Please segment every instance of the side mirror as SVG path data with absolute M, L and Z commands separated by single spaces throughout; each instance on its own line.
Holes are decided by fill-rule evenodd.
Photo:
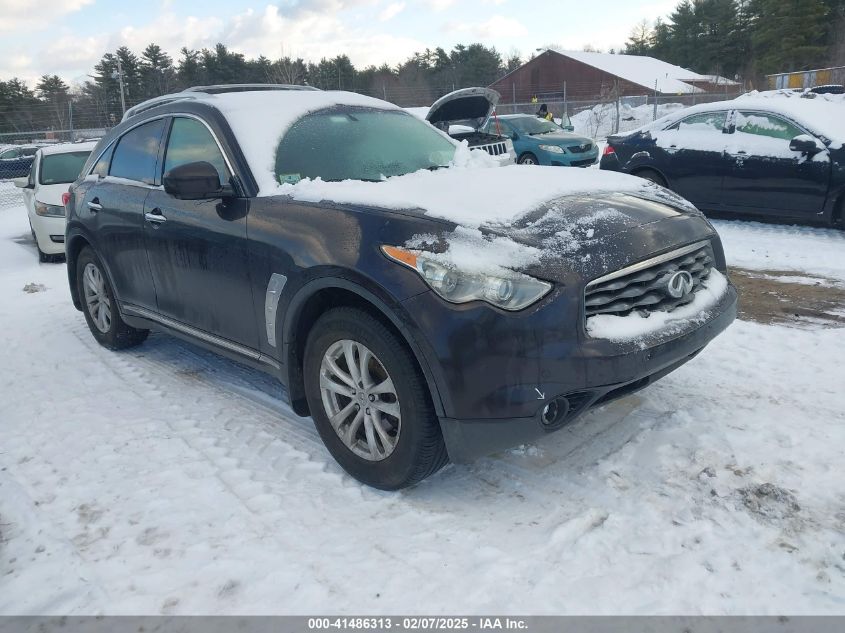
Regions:
M 163 183 L 165 192 L 178 199 L 187 200 L 197 200 L 231 197 L 234 193 L 230 185 L 221 185 L 219 174 L 213 165 L 205 161 L 198 161 L 177 166 L 164 174 Z
M 790 150 L 803 153 L 803 154 L 814 155 L 822 151 L 823 148 L 819 146 L 816 140 L 812 137 L 806 134 L 802 134 L 793 138 L 790 142 L 789 146 Z
M 513 131 L 510 135 L 511 140 L 513 140 L 515 141 L 519 139 L 519 134 L 515 131 Z
M 15 187 L 23 189 L 29 188 L 29 179 L 26 177 L 19 177 L 12 180 Z

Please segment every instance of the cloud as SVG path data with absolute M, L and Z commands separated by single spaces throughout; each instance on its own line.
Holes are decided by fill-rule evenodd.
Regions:
M 232 18 L 219 35 L 219 40 L 224 42 L 232 49 L 249 56 L 265 55 L 271 58 L 287 55 L 315 60 L 344 53 L 358 66 L 373 64 L 378 65 L 384 62 L 391 64 L 399 62 L 415 51 L 425 47 L 422 43 L 412 38 L 397 36 L 387 33 L 375 33 L 350 26 L 349 21 L 338 15 L 304 11 L 292 16 L 285 15 L 279 7 L 268 5 L 261 11 L 249 10 Z
M 33 3 L 20 0 L 0 0 L 0 31 L 15 31 L 21 29 L 36 29 L 40 30 L 46 28 L 68 14 L 78 11 L 87 5 L 93 4 L 94 0 L 39 0 L 37 7 L 33 7 Z
M 456 4 L 456 0 L 423 0 L 425 5 L 431 10 L 438 12 L 442 12 Z
M 406 5 L 405 2 L 395 2 L 388 5 L 379 15 L 379 20 L 383 22 L 388 21 L 392 19 L 404 10 Z
M 500 39 L 511 38 L 526 35 L 529 31 L 522 23 L 515 19 L 506 17 L 499 15 L 495 15 L 485 21 L 476 23 L 464 23 L 450 22 L 443 26 L 447 32 L 464 33 L 469 34 L 480 39 Z

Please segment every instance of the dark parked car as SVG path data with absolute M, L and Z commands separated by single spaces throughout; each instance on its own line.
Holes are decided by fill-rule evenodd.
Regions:
M 721 241 L 706 219 L 682 199 L 643 180 L 626 176 L 542 167 L 492 166 L 458 166 L 455 143 L 427 124 L 385 102 L 343 92 L 250 92 L 219 94 L 209 91 L 138 108 L 97 145 L 67 200 L 67 267 L 72 299 L 100 344 L 115 350 L 141 344 L 151 327 L 169 332 L 275 375 L 286 385 L 294 411 L 311 417 L 330 452 L 348 473 L 372 486 L 393 490 L 418 482 L 451 460 L 460 462 L 553 432 L 593 407 L 644 387 L 692 358 L 734 319 L 736 294 L 726 277 Z M 449 209 L 464 214 L 489 207 L 490 222 L 446 218 Z M 525 210 L 504 223 L 502 208 L 525 204 Z M 617 324 L 644 329 L 632 339 Z
M 845 105 L 820 99 L 808 99 L 797 94 L 762 97 L 746 97 L 684 109 L 632 133 L 610 137 L 601 162 L 601 169 L 621 171 L 646 178 L 673 190 L 705 211 L 764 215 L 788 219 L 842 225 L 845 200 Z
M 38 147 L 31 145 L 22 145 L 18 146 L 0 146 L 0 179 L 7 179 L 25 177 L 29 174 Z

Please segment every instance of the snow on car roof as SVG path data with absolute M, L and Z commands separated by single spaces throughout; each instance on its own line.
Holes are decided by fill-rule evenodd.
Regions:
M 239 142 L 259 187 L 260 195 L 272 195 L 278 186 L 274 173 L 275 163 L 275 152 L 282 137 L 293 123 L 309 113 L 338 105 L 371 107 L 387 110 L 400 110 L 397 106 L 381 100 L 349 92 L 337 91 L 255 91 L 217 94 L 197 94 L 192 96 L 196 102 L 207 103 L 220 111 L 227 120 Z
M 792 99 L 775 92 L 765 93 L 752 92 L 730 100 L 697 105 L 674 112 L 642 127 L 620 135 L 625 136 L 641 131 L 663 129 L 677 121 L 698 113 L 732 109 L 760 110 L 782 115 L 791 119 L 805 127 L 810 131 L 828 138 L 833 149 L 837 149 L 845 145 L 845 101 L 838 102 L 834 100 L 801 98 L 799 93 Z
M 86 141 L 88 142 L 74 143 L 64 143 L 53 145 L 44 146 L 40 148 L 40 151 L 43 156 L 56 154 L 92 151 L 97 144 L 97 141 Z

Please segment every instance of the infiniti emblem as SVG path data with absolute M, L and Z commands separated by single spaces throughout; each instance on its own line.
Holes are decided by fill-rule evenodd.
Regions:
M 666 290 L 671 297 L 676 298 L 681 298 L 693 290 L 693 278 L 689 272 L 681 270 L 676 272 L 669 277 L 666 286 Z

